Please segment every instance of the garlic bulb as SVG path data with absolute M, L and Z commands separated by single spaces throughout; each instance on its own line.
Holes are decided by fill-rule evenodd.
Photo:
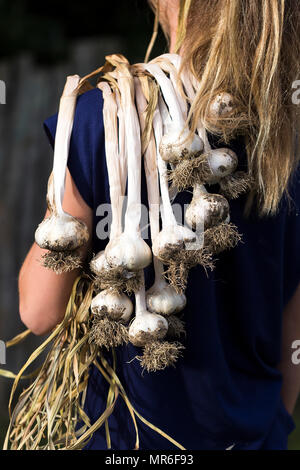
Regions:
M 138 347 L 144 346 L 148 343 L 162 339 L 166 336 L 168 329 L 168 322 L 164 317 L 147 311 L 145 296 L 145 288 L 143 281 L 139 291 L 135 294 L 136 302 L 136 316 L 129 328 L 129 339 L 132 344 Z
M 142 238 L 139 233 L 130 233 L 128 229 L 119 237 L 110 242 L 105 251 L 106 260 L 111 267 L 123 267 L 130 271 L 138 271 L 148 266 L 152 260 L 152 253 L 150 248 Z
M 208 176 L 205 182 L 210 184 L 214 184 L 218 182 L 223 178 L 231 174 L 236 170 L 238 163 L 238 159 L 236 154 L 231 149 L 223 148 L 211 150 L 208 156 L 207 161 L 211 172 L 211 176 Z
M 163 317 L 154 313 L 151 313 L 146 310 L 140 312 L 136 317 L 130 326 L 129 331 L 129 340 L 133 345 L 138 347 L 142 347 L 151 342 L 163 339 L 165 337 L 168 330 L 168 324 L 167 320 Z
M 85 224 L 77 219 L 66 213 L 60 214 L 52 214 L 39 225 L 35 233 L 35 241 L 41 248 L 56 251 L 72 251 L 84 245 L 89 240 L 89 235 Z
M 97 314 L 102 313 L 108 316 L 112 320 L 117 321 L 128 322 L 133 312 L 133 305 L 130 299 L 124 294 L 117 294 L 110 289 L 106 289 L 108 290 L 101 291 L 97 296 L 93 298 L 91 305 L 91 309 L 94 315 L 96 312 Z
M 153 242 L 152 249 L 154 255 L 160 259 L 165 262 L 172 259 L 172 253 L 181 251 L 186 249 L 186 245 L 191 244 L 196 242 L 196 236 L 194 232 L 187 227 L 171 224 L 169 225 L 165 225 Z
M 154 312 L 159 314 L 168 316 L 174 314 L 178 313 L 184 309 L 186 305 L 186 296 L 182 293 L 177 293 L 175 289 L 167 283 L 163 276 L 163 274 L 156 270 L 156 278 L 155 282 L 151 288 L 146 292 L 146 297 L 147 307 L 150 312 Z M 160 263 L 161 267 L 163 265 Z
M 161 156 L 162 159 L 168 162 L 177 162 L 184 158 L 191 158 L 200 154 L 203 150 L 203 140 L 196 134 L 190 137 L 190 133 L 186 126 L 182 111 L 176 97 L 176 93 L 172 84 L 165 74 L 156 63 L 145 64 L 145 69 L 153 75 L 160 87 L 161 91 L 169 109 L 169 112 L 172 122 L 168 133 L 162 136 L 159 147 Z
M 233 97 L 229 93 L 223 92 L 217 95 L 214 99 L 210 105 L 209 112 L 210 110 L 210 115 L 214 117 L 225 117 L 233 111 L 234 107 L 234 102 Z
M 225 221 L 228 220 L 230 210 L 228 201 L 222 196 L 218 194 L 209 194 L 204 187 L 200 185 L 195 185 L 193 193 L 193 198 L 191 203 L 187 209 L 185 216 L 186 220 L 190 226 L 194 229 L 198 228 L 198 230 L 205 230 Z

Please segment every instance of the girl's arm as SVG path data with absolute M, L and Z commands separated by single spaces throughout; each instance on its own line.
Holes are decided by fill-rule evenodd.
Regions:
M 43 267 L 40 261 L 45 252 L 35 242 L 29 251 L 19 274 L 19 309 L 22 322 L 36 335 L 43 335 L 51 331 L 63 319 L 73 284 L 80 271 L 78 270 L 58 275 L 50 270 Z M 66 178 L 66 186 L 63 207 L 66 212 L 86 223 L 90 234 L 92 230 L 92 211 L 82 198 L 68 170 Z M 86 256 L 89 247 L 89 243 L 82 248 L 83 256 Z
M 292 415 L 300 392 L 300 364 L 297 365 L 292 363 L 292 355 L 295 351 L 292 347 L 293 342 L 296 340 L 300 340 L 300 284 L 296 292 L 284 311 L 283 322 L 282 360 L 280 365 L 280 369 L 283 375 L 283 380 L 282 395 L 283 401 L 287 410 Z

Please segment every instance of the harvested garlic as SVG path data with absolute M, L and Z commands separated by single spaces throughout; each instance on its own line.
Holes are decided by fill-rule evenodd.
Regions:
M 146 293 L 146 297 L 147 307 L 149 311 L 168 316 L 177 313 L 181 311 L 185 308 L 186 304 L 186 296 L 182 293 L 177 293 L 175 289 L 167 283 L 164 278 L 163 271 L 163 264 L 159 260 L 155 259 L 155 265 L 154 263 L 155 273 L 155 281 L 153 285 Z
M 186 298 L 184 294 L 178 294 L 166 281 L 164 277 L 164 270 L 163 265 L 159 259 L 154 256 L 155 281 L 152 287 L 146 292 L 146 299 L 147 307 L 150 312 L 166 315 L 170 315 L 180 311 L 186 306 Z M 156 147 L 154 136 L 152 131 L 149 143 L 144 154 L 144 159 L 148 198 L 151 235 L 152 240 L 158 236 L 159 232 L 159 208 L 160 198 L 158 178 Z M 147 102 L 142 90 L 140 81 L 135 78 L 136 100 L 142 131 L 145 126 L 145 121 L 144 117 L 147 106 Z
M 159 173 L 162 202 L 162 214 L 163 228 L 153 241 L 152 250 L 155 256 L 164 261 L 167 259 L 172 257 L 172 251 L 178 251 L 184 249 L 186 244 L 196 242 L 196 237 L 193 231 L 186 227 L 178 225 L 172 207 L 169 195 L 167 167 L 166 163 L 162 159 L 160 155 L 160 149 L 157 145 L 157 158 Z M 158 110 L 156 110 L 153 119 L 153 123 L 156 145 L 159 141 L 162 134 L 162 121 Z
M 73 251 L 86 243 L 89 239 L 89 235 L 85 224 L 77 219 L 66 213 L 58 214 L 54 213 L 44 220 L 38 227 L 35 233 L 35 241 L 41 248 L 56 251 Z
M 91 309 L 93 314 L 97 314 L 102 313 L 108 316 L 111 320 L 116 321 L 128 322 L 133 312 L 133 305 L 130 299 L 124 294 L 117 294 L 110 289 L 106 289 L 108 290 L 101 291 L 97 296 L 93 298 L 91 305 Z
M 238 165 L 238 158 L 235 152 L 230 149 L 226 148 L 212 149 L 210 144 L 208 138 L 206 130 L 203 125 L 199 125 L 198 132 L 202 139 L 204 143 L 204 151 L 207 155 L 207 162 L 208 170 L 202 183 L 214 184 L 218 183 L 221 179 L 235 172 Z
M 209 112 L 210 110 L 210 115 L 213 117 L 225 117 L 227 116 L 233 111 L 234 107 L 234 101 L 233 97 L 229 93 L 223 92 L 217 95 L 214 99 L 210 105 Z
M 142 347 L 151 342 L 163 339 L 166 335 L 168 330 L 168 323 L 166 319 L 160 315 L 147 311 L 145 296 L 145 286 L 143 281 L 139 291 L 135 294 L 136 302 L 136 316 L 129 328 L 129 341 L 135 346 Z
M 218 194 L 209 194 L 202 185 L 195 185 L 193 193 L 193 198 L 191 203 L 186 210 L 185 218 L 189 225 L 195 230 L 205 230 L 228 220 L 230 210 L 228 201 L 222 196 Z
M 203 150 L 203 140 L 196 134 L 190 136 L 189 128 L 187 129 L 180 105 L 177 100 L 176 93 L 172 84 L 165 74 L 157 64 L 153 63 L 145 64 L 145 69 L 152 74 L 155 79 L 160 86 L 161 92 L 168 107 L 171 120 L 169 127 L 168 133 L 163 135 L 161 139 L 159 148 L 162 159 L 169 163 L 173 162 L 177 162 L 185 158 L 191 158 L 199 155 Z
M 50 205 L 51 215 L 42 222 L 38 227 L 35 233 L 35 242 L 42 248 L 54 251 L 73 251 L 80 247 L 88 241 L 89 237 L 87 226 L 82 222 L 65 212 L 62 207 L 62 202 L 65 189 L 65 180 L 67 163 L 68 159 L 70 142 L 72 131 L 80 77 L 76 75 L 67 78 L 66 84 L 60 102 L 55 142 L 53 170 L 53 182 L 48 185 L 48 194 L 47 198 Z
M 134 102 L 133 88 L 133 79 L 126 66 L 122 64 L 118 82 L 121 95 L 121 104 L 125 118 L 126 141 L 128 160 L 128 202 L 126 211 L 124 232 L 118 237 L 112 240 L 107 247 L 105 251 L 106 257 L 109 264 L 114 267 L 122 267 L 131 271 L 138 271 L 148 266 L 152 260 L 152 252 L 146 242 L 142 239 L 140 230 L 141 208 L 141 151 L 140 128 L 139 122 Z

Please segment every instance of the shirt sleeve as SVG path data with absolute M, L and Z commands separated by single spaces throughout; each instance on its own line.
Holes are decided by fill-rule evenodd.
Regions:
M 284 281 L 285 303 L 289 301 L 295 292 L 300 282 L 300 164 L 291 179 L 289 194 L 289 199 L 286 219 L 285 242 L 285 277 Z
M 95 205 L 94 196 L 94 172 L 95 162 L 99 153 L 99 149 L 104 149 L 104 133 L 102 112 L 103 106 L 103 100 L 101 91 L 96 88 L 79 96 L 77 100 L 72 133 L 70 143 L 70 148 L 68 160 L 68 168 L 79 192 L 86 203 L 93 209 Z M 54 148 L 55 135 L 56 131 L 58 114 L 49 117 L 44 123 L 44 129 L 51 145 Z

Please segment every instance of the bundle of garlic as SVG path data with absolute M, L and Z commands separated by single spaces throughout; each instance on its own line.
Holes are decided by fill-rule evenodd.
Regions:
M 129 334 L 130 341 L 135 345 L 144 347 L 143 354 L 140 358 L 142 366 L 149 371 L 154 371 L 163 369 L 167 366 L 175 364 L 176 360 L 180 357 L 183 346 L 178 342 L 171 342 L 165 341 L 166 336 L 178 338 L 184 331 L 184 324 L 175 315 L 183 310 L 186 304 L 186 298 L 184 294 L 178 294 L 173 287 L 168 284 L 164 278 L 162 262 L 154 255 L 153 261 L 155 274 L 155 281 L 152 287 L 145 293 L 143 288 L 137 293 L 136 300 L 137 309 L 136 318 L 130 327 Z M 159 209 L 160 199 L 158 177 L 156 145 L 153 132 L 151 132 L 143 154 L 147 185 L 151 238 L 154 239 L 159 233 Z M 148 103 L 143 93 L 141 81 L 135 77 L 136 104 L 138 111 L 142 130 L 144 133 L 146 126 L 145 116 Z M 146 77 L 146 85 L 150 84 Z
M 103 110 L 106 157 L 109 181 L 112 218 L 109 242 L 104 250 L 94 256 L 90 263 L 96 294 L 91 303 L 93 319 L 90 341 L 107 350 L 131 341 L 134 346 L 143 348 L 143 353 L 138 358 L 147 371 L 160 370 L 175 363 L 184 347 L 177 341 L 169 343 L 168 338 L 179 339 L 184 332 L 184 324 L 178 316 L 184 309 L 188 301 L 185 294 L 190 269 L 201 264 L 205 270 L 214 268 L 213 255 L 236 245 L 241 240 L 237 229 L 230 221 L 230 208 L 226 197 L 235 197 L 249 189 L 250 180 L 246 174 L 236 171 L 238 160 L 232 149 L 212 149 L 205 126 L 200 120 L 194 133 L 189 128 L 189 115 L 199 84 L 191 74 L 181 68 L 180 55 L 165 54 L 148 63 L 130 65 L 125 57 L 118 55 L 107 56 L 104 66 L 81 81 L 81 85 L 91 76 L 101 73 L 97 85 L 102 92 L 104 101 Z M 79 80 L 74 78 L 68 82 L 61 102 L 55 148 L 53 175 L 53 185 L 49 179 L 48 200 L 51 216 L 37 229 L 36 238 L 40 246 L 52 250 L 47 256 L 53 264 L 53 253 L 59 252 L 59 257 L 71 257 L 74 266 L 74 252 L 87 238 L 86 227 L 64 212 L 61 207 L 67 158 Z M 143 156 L 146 176 L 152 249 L 141 236 L 141 167 Z M 178 192 L 193 188 L 193 198 L 184 216 L 188 226 L 178 222 L 173 211 L 172 201 Z M 217 118 L 229 116 L 234 108 L 234 101 L 230 94 L 221 92 L 210 104 L 209 113 Z M 155 279 L 151 288 L 146 293 L 144 271 L 153 260 Z M 219 194 L 208 193 L 208 187 L 218 184 L 220 188 Z M 121 216 L 126 206 L 124 228 Z M 134 296 L 135 304 L 128 295 Z
M 40 224 L 35 233 L 35 241 L 40 247 L 50 251 L 43 256 L 44 266 L 51 269 L 57 273 L 67 272 L 81 266 L 81 258 L 77 250 L 88 241 L 89 237 L 87 226 L 81 221 L 68 214 L 63 210 L 62 205 L 65 187 L 65 180 L 67 163 L 77 97 L 80 87 L 80 79 L 78 75 L 68 77 L 60 102 L 55 142 L 53 171 L 49 179 L 47 199 L 50 216 Z

